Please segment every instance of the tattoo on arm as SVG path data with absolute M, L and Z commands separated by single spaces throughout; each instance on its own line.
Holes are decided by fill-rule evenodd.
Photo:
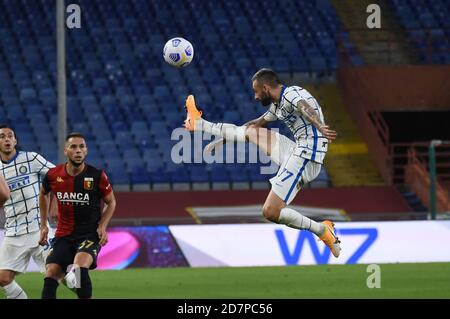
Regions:
M 302 115 L 315 126 L 319 128 L 324 125 L 324 124 L 314 109 L 308 102 L 304 100 L 300 100 L 297 105 L 298 108 Z

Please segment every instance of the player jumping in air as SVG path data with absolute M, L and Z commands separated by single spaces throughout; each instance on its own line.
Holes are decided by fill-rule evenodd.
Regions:
M 269 69 L 260 69 L 252 78 L 255 99 L 269 109 L 262 116 L 241 126 L 224 123 L 211 123 L 202 118 L 202 113 L 197 109 L 193 95 L 188 96 L 186 103 L 187 116 L 184 126 L 188 131 L 202 131 L 213 135 L 220 136 L 225 140 L 244 142 L 248 141 L 257 145 L 276 163 L 280 166 L 277 175 L 270 180 L 272 187 L 263 206 L 263 214 L 266 219 L 275 223 L 284 224 L 292 228 L 311 231 L 319 237 L 329 248 L 335 257 L 339 256 L 341 248 L 339 239 L 335 236 L 333 223 L 328 220 L 318 223 L 287 207 L 304 184 L 315 179 L 320 172 L 329 143 L 337 137 L 337 133 L 329 128 L 325 123 L 321 108 L 315 98 L 306 90 L 297 86 L 286 87 L 281 82 L 275 72 Z M 264 128 L 268 123 L 276 120 L 282 120 L 293 134 L 295 142 L 287 137 L 276 132 Z M 211 143 L 206 147 L 210 150 L 214 149 L 221 141 Z
M 46 195 L 50 192 L 54 194 L 58 202 L 58 223 L 54 243 L 46 262 L 46 272 L 42 294 L 43 299 L 55 299 L 58 283 L 67 273 L 66 281 L 71 274 L 71 281 L 75 287 L 79 299 L 87 299 L 92 297 L 92 286 L 89 274 L 89 269 L 95 269 L 98 254 L 102 246 L 107 243 L 107 234 L 106 229 L 116 207 L 116 202 L 112 188 L 104 171 L 89 165 L 84 162 L 87 155 L 87 146 L 83 135 L 75 132 L 67 136 L 64 152 L 68 160 L 67 163 L 59 165 L 48 171 L 44 179 L 39 196 L 39 202 L 41 209 L 41 230 L 40 245 L 46 244 L 48 231 L 46 220 L 48 205 L 48 199 Z M 101 213 L 101 200 L 106 204 Z M 68 266 L 73 266 L 69 272 Z

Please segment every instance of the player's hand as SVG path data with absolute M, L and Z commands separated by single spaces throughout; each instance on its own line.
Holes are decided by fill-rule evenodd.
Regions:
M 337 136 L 337 132 L 333 130 L 330 129 L 328 125 L 322 125 L 319 129 L 319 130 L 324 136 L 324 137 L 328 139 L 330 143 L 334 140 L 335 140 Z
M 40 230 L 40 234 L 39 245 L 44 246 L 48 245 L 48 240 L 47 242 L 48 234 L 49 230 L 47 226 L 41 226 Z
M 97 232 L 99 239 L 99 243 L 102 247 L 103 246 L 107 243 L 108 239 L 107 233 L 106 231 L 106 227 L 102 226 L 100 226 L 97 228 Z

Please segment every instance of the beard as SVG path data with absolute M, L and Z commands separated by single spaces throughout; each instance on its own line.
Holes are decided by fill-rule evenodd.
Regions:
M 70 159 L 69 160 L 69 161 L 73 166 L 77 168 L 81 166 L 84 162 L 84 160 L 82 160 L 82 161 L 78 163 Z
M 271 98 L 268 94 L 260 98 L 260 103 L 264 106 L 268 106 L 272 103 Z

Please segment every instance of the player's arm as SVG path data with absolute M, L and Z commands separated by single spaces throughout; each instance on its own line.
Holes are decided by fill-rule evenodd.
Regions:
M 8 186 L 3 176 L 0 176 L 0 207 L 4 205 L 5 202 L 9 199 L 10 195 L 10 191 Z
M 320 131 L 330 142 L 337 138 L 337 132 L 334 132 L 336 131 L 330 129 L 329 126 L 322 122 L 322 121 L 317 113 L 311 105 L 305 100 L 301 100 L 297 103 L 297 107 L 300 113 Z
M 48 233 L 47 216 L 48 218 L 49 202 L 50 202 L 49 198 L 49 194 L 45 189 L 44 187 L 41 187 L 39 195 L 39 199 L 40 223 L 41 223 L 40 230 L 40 235 L 39 244 L 43 246 L 48 244 L 47 239 Z
M 41 186 L 39 194 L 39 201 L 40 223 L 41 223 L 40 230 L 40 235 L 39 244 L 45 246 L 43 245 L 48 245 L 47 239 L 48 235 L 48 224 L 47 226 L 49 208 L 50 204 L 50 195 L 51 189 L 48 172 L 44 177 Z
M 49 224 L 50 228 L 56 228 L 56 227 L 58 220 L 58 202 L 54 194 L 50 192 L 48 196 L 49 200 L 48 219 Z
M 99 242 L 102 246 L 106 244 L 107 240 L 107 234 L 106 230 L 109 223 L 113 215 L 116 208 L 116 200 L 113 191 L 110 192 L 110 193 L 103 198 L 103 200 L 105 204 L 101 219 L 100 218 L 99 225 L 97 231 L 100 240 Z

